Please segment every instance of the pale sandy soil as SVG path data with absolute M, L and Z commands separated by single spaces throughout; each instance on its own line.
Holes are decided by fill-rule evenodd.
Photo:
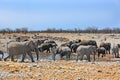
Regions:
M 82 62 L 80 61 L 76 62 L 74 58 L 71 60 L 65 61 L 67 60 L 58 60 L 54 61 L 50 60 L 41 60 L 34 62 L 36 63 L 31 63 L 30 60 L 26 59 L 25 63 L 16 62 L 6 61 L 0 61 L 0 80 L 120 80 L 120 58 L 113 58 L 113 56 L 111 55 L 107 55 L 107 56 L 102 59 L 101 57 L 99 61 L 98 60 L 96 56 L 96 62 L 88 62 L 84 60 Z M 57 34 L 49 33 L 40 33 L 39 35 L 36 33 L 37 36 L 42 36 L 63 37 L 68 39 L 71 40 L 79 39 L 84 40 L 92 39 L 97 41 L 98 45 L 98 47 L 101 42 L 110 42 L 112 45 L 113 46 L 115 44 L 120 43 L 120 34 L 83 34 L 77 33 L 79 34 L 69 33 L 55 33 Z M 9 41 L 14 40 L 14 39 L 11 35 L 13 36 L 14 35 L 21 36 L 21 34 L 13 34 L 9 35 L 11 38 L 9 40 L 8 36 L 8 34 L 6 35 L 4 35 L 0 34 L 0 49 L 6 52 L 6 43 Z M 58 40 L 55 41 L 59 44 L 64 43 L 64 40 L 63 42 Z M 32 36 L 35 34 L 27 34 L 27 36 Z M 106 36 L 106 39 L 108 40 L 104 41 L 104 40 Z M 73 55 L 75 56 L 74 53 Z

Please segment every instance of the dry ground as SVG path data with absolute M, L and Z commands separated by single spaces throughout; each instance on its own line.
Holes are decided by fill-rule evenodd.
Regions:
M 24 63 L 7 61 L 0 61 L 0 80 L 120 80 L 120 58 L 116 58 L 116 59 L 111 55 L 108 55 L 102 59 L 101 57 L 99 61 L 98 60 L 96 57 L 96 62 L 88 62 L 84 60 L 82 62 L 80 61 L 76 62 L 75 59 L 66 61 L 67 60 L 58 60 L 54 61 L 50 60 L 41 60 L 34 62 L 36 63 L 31 63 L 30 60 L 26 60 L 26 62 Z M 102 42 L 103 42 L 105 38 L 107 39 L 106 42 L 108 42 L 112 43 L 112 47 L 115 44 L 120 43 L 120 34 L 84 34 L 76 33 L 78 34 L 70 33 L 42 33 L 38 34 L 36 33 L 37 36 L 46 36 L 59 37 L 63 37 L 68 39 L 71 40 L 79 39 L 84 40 L 92 39 L 97 41 L 98 45 Z M 7 38 L 13 36 L 20 36 L 24 34 L 18 34 L 4 35 L 0 34 L 0 49 L 6 52 L 6 45 L 7 41 L 13 40 L 15 38 Z M 56 41 L 58 44 L 65 43 L 58 40 L 59 41 Z M 27 34 L 27 36 L 32 36 L 35 34 Z

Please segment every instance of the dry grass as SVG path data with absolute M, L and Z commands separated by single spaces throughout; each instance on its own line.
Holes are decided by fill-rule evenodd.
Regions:
M 113 55 L 111 55 L 107 54 L 104 58 L 100 58 L 99 61 L 96 56 L 96 62 L 92 62 L 80 61 L 76 62 L 75 59 L 71 60 L 66 60 L 48 61 L 39 61 L 34 63 L 30 63 L 30 60 L 26 61 L 26 63 L 14 62 L 9 61 L 3 62 L 5 61 L 0 61 L 0 80 L 120 80 L 120 58 L 113 58 Z M 114 43 L 115 44 L 120 43 L 120 34 L 115 34 L 112 36 L 113 34 L 83 34 L 77 33 L 79 34 L 71 33 L 39 33 L 41 34 L 37 34 L 37 36 L 50 36 L 54 38 L 55 37 L 61 37 L 66 38 L 70 40 L 80 39 L 83 40 L 90 40 L 88 39 L 96 40 L 99 47 L 99 45 L 102 41 L 103 43 L 105 38 L 108 39 L 104 42 L 108 42 L 112 43 L 112 47 Z M 3 36 L 1 33 L 0 36 L 4 37 L 13 36 L 27 36 L 31 37 L 36 34 L 11 34 L 7 34 Z M 4 46 L 6 43 L 6 42 L 11 40 L 13 39 L 4 38 L 6 39 L 2 38 L 4 39 L 0 39 L 1 43 L 5 43 Z M 44 57 L 51 55 L 49 54 L 44 54 L 44 52 L 40 54 Z M 1 47 L 4 45 L 0 45 L 1 49 L 6 50 L 6 47 Z M 56 40 L 56 41 L 59 45 L 64 42 L 61 42 Z M 75 57 L 75 54 L 72 55 Z

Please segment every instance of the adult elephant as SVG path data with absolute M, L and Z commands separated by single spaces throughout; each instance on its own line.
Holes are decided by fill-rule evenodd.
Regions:
M 80 42 L 80 45 L 87 45 L 85 46 L 90 45 L 98 47 L 97 46 L 97 42 L 94 40 L 84 40 Z
M 71 48 L 72 44 L 76 44 L 81 42 L 81 40 L 80 39 L 76 39 L 76 40 L 71 41 L 61 44 L 61 46 L 69 46 L 67 47 Z
M 76 52 L 77 49 L 80 45 L 80 43 L 75 43 L 70 46 L 72 47 L 70 47 L 72 52 Z
M 90 58 L 90 54 L 94 53 L 93 58 L 94 56 L 94 62 L 95 60 L 96 48 L 96 46 L 92 46 L 90 45 L 86 46 L 82 45 L 78 47 L 76 51 L 77 56 L 76 61 L 78 61 L 79 56 L 81 61 L 82 59 L 83 61 L 83 56 L 86 55 L 87 56 L 87 60 L 90 62 L 91 61 Z
M 104 47 L 106 49 L 106 53 L 107 51 L 110 55 L 111 43 L 106 43 L 102 42 L 104 43 L 100 43 L 100 47 Z
M 98 58 L 99 60 L 100 54 L 102 54 L 102 59 L 106 54 L 106 49 L 103 47 L 99 47 L 98 49 L 97 47 Z
M 63 58 L 63 56 L 66 56 L 67 59 L 70 59 L 71 53 L 71 49 L 69 47 L 65 46 L 61 46 L 57 48 L 53 47 L 52 49 L 53 59 L 54 61 L 55 59 L 56 54 L 60 54 L 60 58 Z
M 4 55 L 4 54 L 2 50 L 0 50 L 0 55 L 1 53 L 3 59 Z
M 69 42 L 64 43 L 59 46 L 65 46 L 70 48 L 73 43 L 71 42 L 73 41 L 69 41 Z
M 44 43 L 57 43 L 55 41 L 51 40 L 48 40 L 44 41 Z
M 11 58 L 12 61 L 14 61 L 14 56 L 17 55 L 21 55 L 22 53 L 22 58 L 21 62 L 24 62 L 24 60 L 26 56 L 27 53 L 30 57 L 32 62 L 34 62 L 34 60 L 31 52 L 35 49 L 36 49 L 36 46 L 34 42 L 32 41 L 28 41 L 26 42 L 13 42 L 9 43 L 7 47 L 8 53 L 9 55 L 5 58 L 4 59 L 6 62 L 7 58 Z M 37 56 L 38 54 L 38 52 L 36 52 Z M 37 57 L 38 60 L 38 55 Z

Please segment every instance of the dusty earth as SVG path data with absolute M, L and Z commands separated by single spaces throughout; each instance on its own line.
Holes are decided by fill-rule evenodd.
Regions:
M 0 80 L 120 80 L 120 58 L 113 58 L 113 55 L 111 54 L 107 54 L 104 58 L 100 58 L 100 60 L 98 60 L 96 56 L 96 62 L 88 62 L 85 60 L 76 62 L 75 59 L 75 54 L 76 53 L 72 54 L 72 59 L 70 60 L 62 60 L 56 59 L 58 60 L 54 61 L 48 58 L 45 57 L 51 55 L 42 55 L 40 59 L 34 63 L 31 63 L 28 57 L 25 61 L 25 63 L 20 63 L 19 61 L 15 62 L 11 62 L 10 60 L 5 61 L 1 60 L 0 63 Z M 76 39 L 87 40 L 89 39 L 96 40 L 98 45 L 98 47 L 101 42 L 110 42 L 112 45 L 112 46 L 118 43 L 120 43 L 120 34 L 93 34 L 71 33 L 38 33 L 34 34 L 4 34 L 6 35 L 0 34 L 0 50 L 4 51 L 5 54 L 7 52 L 6 47 L 6 43 L 12 40 L 14 41 L 16 36 L 28 36 L 32 37 L 32 36 L 36 38 L 36 35 L 40 38 L 39 36 L 47 36 L 47 38 L 49 38 L 54 39 L 57 43 L 59 45 L 62 43 L 66 42 L 68 40 L 74 40 Z M 92 60 L 92 55 L 91 58 Z M 106 37 L 106 41 L 105 40 Z M 66 40 L 63 40 L 64 39 Z M 43 57 L 45 58 L 42 58 Z

